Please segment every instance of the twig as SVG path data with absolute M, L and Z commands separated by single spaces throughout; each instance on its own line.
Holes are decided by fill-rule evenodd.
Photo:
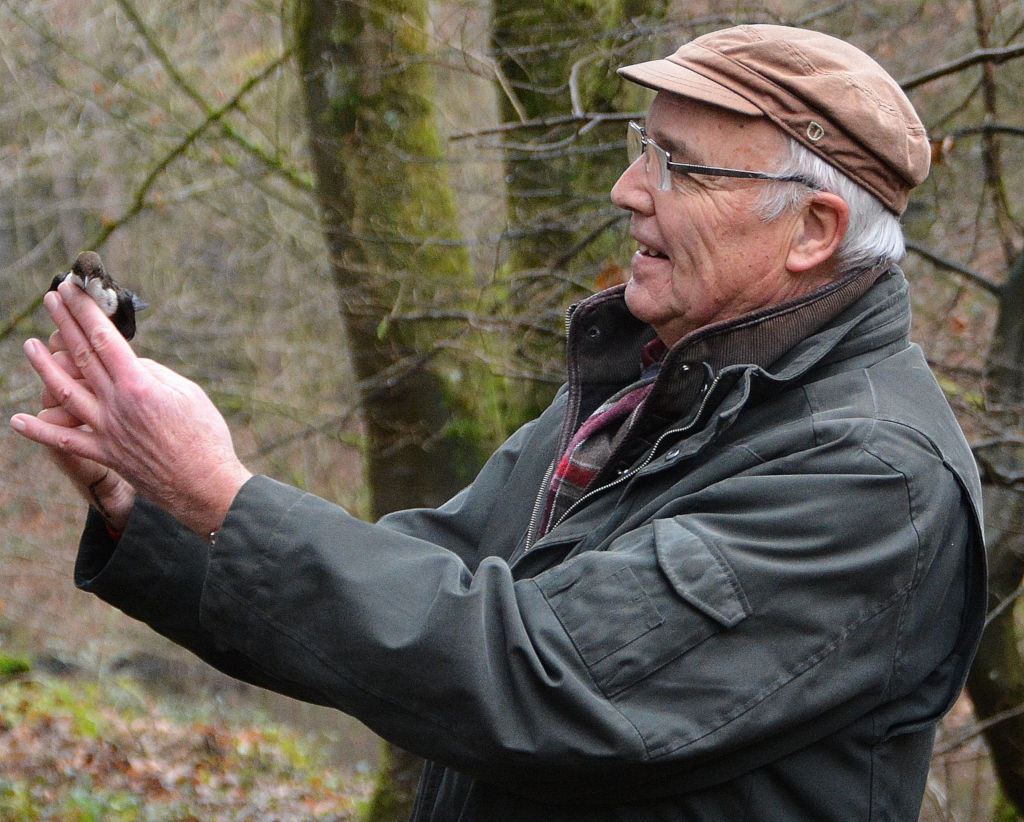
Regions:
M 546 128 L 583 123 L 582 129 L 588 130 L 601 122 L 612 122 L 642 119 L 647 115 L 641 112 L 591 112 L 530 119 L 514 123 L 504 123 L 472 131 L 453 134 L 450 139 L 454 141 L 495 135 L 516 131 L 526 128 Z
M 986 123 L 974 126 L 967 126 L 955 129 L 947 135 L 953 138 L 958 138 L 977 134 L 986 135 L 1002 134 L 1014 136 L 1024 137 L 1024 127 L 998 123 Z
M 983 733 L 990 728 L 1005 721 L 1024 715 L 1024 704 L 1005 710 L 977 723 L 967 731 L 941 746 L 936 747 L 933 751 L 933 756 L 944 755 L 962 746 L 967 742 Z
M 136 190 L 128 207 L 118 218 L 105 222 L 97 232 L 86 243 L 87 248 L 101 248 L 111 234 L 147 208 L 147 196 L 159 177 L 203 134 L 212 126 L 220 122 L 229 112 L 238 107 L 242 99 L 254 88 L 279 68 L 288 57 L 282 54 L 259 73 L 250 77 L 224 105 L 210 111 L 205 120 L 191 131 L 156 164 Z M 43 295 L 37 295 L 30 304 L 13 315 L 0 330 L 0 342 L 11 335 L 17 327 L 41 305 Z
M 280 175 L 290 183 L 306 193 L 312 190 L 312 183 L 294 170 L 284 166 L 279 159 L 268 154 L 260 147 L 249 140 L 223 119 L 223 113 L 215 118 L 219 110 L 212 106 L 195 87 L 190 84 L 177 68 L 165 50 L 129 0 L 116 0 L 118 5 L 127 16 L 138 34 L 176 85 L 192 100 L 197 104 L 207 117 L 208 121 L 213 118 L 226 136 Z M 258 75 L 263 80 L 291 58 L 291 49 L 286 49 Z M 240 97 L 236 94 L 236 101 L 240 101 Z
M 1016 602 L 1024 593 L 1024 579 L 1018 586 L 1018 587 L 1006 597 L 994 608 L 986 615 L 985 622 L 985 627 Z
M 115 229 L 135 216 L 147 207 L 146 198 L 150 190 L 162 173 L 208 130 L 212 126 L 221 122 L 227 114 L 238 107 L 244 96 L 279 68 L 282 62 L 287 59 L 286 55 L 281 55 L 269 64 L 259 73 L 250 77 L 224 105 L 210 111 L 204 121 L 187 134 L 178 145 L 171 149 L 164 157 L 150 172 L 134 194 L 131 204 L 121 217 L 109 223 L 101 229 L 93 245 L 100 246 Z

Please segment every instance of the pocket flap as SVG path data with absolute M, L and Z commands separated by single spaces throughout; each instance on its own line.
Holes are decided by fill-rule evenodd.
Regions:
M 725 627 L 733 627 L 752 613 L 748 601 L 733 570 L 717 548 L 689 529 L 678 518 L 654 521 L 656 551 L 659 566 L 671 583 L 674 589 L 686 602 Z

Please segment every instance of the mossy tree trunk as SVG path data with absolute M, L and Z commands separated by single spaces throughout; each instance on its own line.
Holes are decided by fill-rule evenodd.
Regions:
M 494 54 L 505 82 L 500 99 L 500 114 L 505 123 L 524 123 L 507 142 L 505 153 L 507 210 L 511 236 L 506 267 L 516 287 L 509 289 L 500 310 L 513 314 L 547 318 L 546 328 L 560 329 L 558 318 L 566 303 L 593 288 L 616 284 L 627 255 L 622 213 L 609 202 L 609 190 L 627 163 L 624 149 L 625 121 L 614 115 L 639 109 L 647 93 L 617 76 L 616 69 L 625 62 L 652 57 L 660 47 L 650 33 L 666 12 L 666 0 L 494 0 L 491 40 Z M 539 375 L 561 367 L 559 339 L 527 330 L 516 342 L 516 357 Z M 539 382 L 519 410 L 527 419 L 548 402 L 553 386 Z
M 294 31 L 311 139 L 312 158 L 318 197 L 351 357 L 359 385 L 365 432 L 365 468 L 371 518 L 402 508 L 437 505 L 458 491 L 473 475 L 494 443 L 479 425 L 478 385 L 469 358 L 460 359 L 457 340 L 465 328 L 443 318 L 472 297 L 473 285 L 467 252 L 457 241 L 456 214 L 432 107 L 433 81 L 427 59 L 427 0 L 378 0 L 369 4 L 342 0 L 299 0 L 295 7 Z M 401 750 L 385 748 L 377 792 L 367 818 L 377 821 L 408 819 L 419 762 Z
M 1020 609 L 1016 607 L 1024 586 L 1024 500 L 1024 429 L 1021 412 L 1024 407 L 1024 249 L 1020 248 L 1021 221 L 1013 215 L 1013 203 L 1006 188 L 1012 178 L 1011 167 L 1002 156 L 1000 135 L 993 130 L 982 134 L 980 151 L 985 197 L 1009 273 L 998 292 L 998 315 L 986 366 L 987 425 L 996 435 L 974 446 L 985 483 L 986 535 L 989 564 L 989 619 L 968 682 L 968 690 L 984 730 L 1001 795 L 992 819 L 1005 820 L 1011 815 L 1010 804 L 1018 816 L 1024 816 L 1024 655 L 1021 650 Z M 1008 101 L 1001 94 L 996 62 L 983 63 L 978 92 L 986 122 L 1000 122 L 1000 106 Z M 972 0 L 976 45 L 985 50 L 999 40 L 998 27 L 999 3 Z
M 447 318 L 469 309 L 478 290 L 465 248 L 458 242 L 457 216 L 432 105 L 434 91 L 427 38 L 427 0 L 296 0 L 293 29 L 308 120 L 317 192 L 351 357 L 359 385 L 366 434 L 365 466 L 371 518 L 405 507 L 440 504 L 469 480 L 501 434 L 530 416 L 547 401 L 550 385 L 535 393 L 498 388 L 490 375 L 475 373 L 466 327 Z M 610 153 L 605 164 L 579 158 L 596 144 L 597 134 L 568 140 L 569 150 L 509 156 L 512 219 L 517 239 L 509 269 L 543 284 L 545 273 L 584 284 L 613 257 L 623 232 L 607 235 L 583 218 L 598 199 L 608 226 L 614 219 L 606 194 L 624 162 L 621 151 Z M 582 107 L 590 111 L 614 111 L 627 100 L 614 74 L 615 48 L 585 43 L 596 30 L 621 26 L 640 10 L 663 9 L 663 3 L 622 0 L 563 4 L 552 0 L 519 9 L 507 0 L 495 10 L 500 39 L 510 42 L 522 34 L 523 14 L 538 22 L 504 65 L 507 72 L 526 67 L 527 76 L 516 78 L 517 95 L 528 101 L 530 118 Z M 367 818 L 377 822 L 407 818 L 415 782 L 413 760 L 403 752 L 386 746 L 378 791 Z M 565 292 L 524 288 L 521 277 L 493 300 L 527 317 L 524 328 L 543 326 L 546 312 L 561 313 Z M 518 334 L 519 356 L 558 361 L 557 320 L 554 334 L 532 342 Z M 537 179 L 546 180 L 554 196 L 533 189 Z M 544 310 L 529 301 L 544 290 Z M 546 94 L 549 82 L 562 85 L 558 94 Z M 524 57 L 547 42 L 552 50 Z M 574 192 L 566 207 L 564 193 Z

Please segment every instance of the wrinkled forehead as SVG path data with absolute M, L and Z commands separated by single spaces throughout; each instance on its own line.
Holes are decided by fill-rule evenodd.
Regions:
M 778 156 L 787 146 L 787 135 L 767 117 L 742 114 L 708 103 L 667 92 L 659 92 L 652 101 L 645 122 L 645 127 L 650 137 L 679 161 L 717 158 L 720 153 L 738 150 L 755 158 L 770 159 Z

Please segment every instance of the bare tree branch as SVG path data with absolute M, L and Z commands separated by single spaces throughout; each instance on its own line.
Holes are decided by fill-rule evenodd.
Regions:
M 905 244 L 908 251 L 911 251 L 931 263 L 941 268 L 958 274 L 983 290 L 995 296 L 999 295 L 1001 286 L 983 275 L 955 261 L 942 256 L 913 241 L 907 240 Z
M 1024 127 L 1000 123 L 986 123 L 978 125 L 962 127 L 949 132 L 949 136 L 955 139 L 966 136 L 978 134 L 984 135 L 995 134 L 1001 134 L 1022 137 L 1024 137 Z
M 112 220 L 104 221 L 99 229 L 85 244 L 90 248 L 100 248 L 113 233 L 149 207 L 148 196 L 155 183 L 174 162 L 180 157 L 213 125 L 219 123 L 226 114 L 235 109 L 247 94 L 277 70 L 290 57 L 283 53 L 258 73 L 248 78 L 231 98 L 221 107 L 211 110 L 205 120 L 190 132 L 162 158 L 157 162 L 134 192 L 129 205 L 120 216 Z M 25 307 L 13 314 L 4 326 L 0 328 L 0 341 L 6 339 L 28 317 L 37 310 L 42 303 L 42 294 L 39 294 Z
M 602 122 L 624 122 L 629 120 L 642 119 L 646 116 L 646 112 L 592 112 L 590 113 L 570 114 L 559 116 L 530 119 L 514 123 L 504 123 L 491 127 L 452 134 L 450 139 L 454 141 L 508 133 L 533 128 L 548 128 L 576 124 L 583 124 L 578 133 L 584 133 Z M 547 150 L 550 146 L 542 146 L 537 149 Z
M 910 90 L 926 84 L 942 77 L 953 74 L 975 65 L 985 63 L 1000 64 L 1004 62 L 1024 56 L 1024 44 L 1015 44 L 999 48 L 982 48 L 948 63 L 912 76 L 900 81 L 901 87 L 905 90 Z
M 1016 601 L 1024 594 L 1024 579 L 1010 595 L 1001 600 L 999 604 L 989 612 L 986 616 L 985 622 L 986 626 L 1001 614 L 1008 608 L 1013 606 Z
M 962 746 L 988 729 L 1008 720 L 1015 718 L 1024 714 L 1024 705 L 1018 705 L 1012 708 L 993 715 L 985 720 L 977 723 L 967 730 L 945 744 L 936 746 L 933 751 L 933 756 L 940 756 L 950 752 Z
M 312 180 L 297 170 L 287 167 L 278 156 L 272 156 L 235 129 L 222 116 L 230 109 L 213 107 L 187 79 L 178 70 L 174 62 L 141 17 L 130 0 L 115 0 L 128 17 L 137 32 L 172 80 L 189 98 L 198 105 L 207 117 L 207 123 L 216 122 L 226 137 L 254 156 L 297 188 L 307 193 L 312 191 Z M 291 56 L 291 51 L 287 49 L 257 76 L 264 79 L 289 60 Z M 242 96 L 236 95 L 236 105 Z M 246 86 L 252 87 L 248 82 Z

